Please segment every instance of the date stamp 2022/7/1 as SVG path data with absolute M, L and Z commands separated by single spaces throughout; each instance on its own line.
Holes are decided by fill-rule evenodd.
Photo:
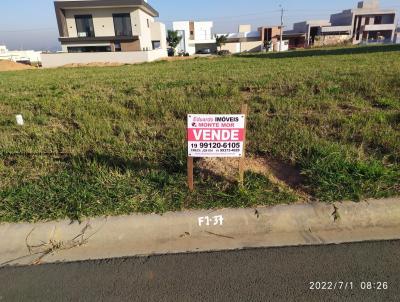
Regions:
M 357 282 L 335 281 L 316 281 L 314 282 L 309 282 L 309 290 L 351 290 L 359 289 L 362 290 L 371 290 L 380 291 L 389 289 L 389 283 L 380 281 L 375 282 L 371 281 L 364 281 L 356 283 Z

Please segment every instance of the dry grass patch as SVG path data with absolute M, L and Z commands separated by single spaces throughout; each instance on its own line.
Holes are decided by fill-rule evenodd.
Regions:
M 304 186 L 305 180 L 301 173 L 300 169 L 296 167 L 271 158 L 253 156 L 245 159 L 245 171 L 263 175 L 273 184 L 285 190 L 295 193 L 301 198 L 301 201 L 310 201 L 311 197 Z M 239 158 L 203 158 L 199 160 L 197 165 L 200 170 L 203 177 L 207 177 L 211 176 L 224 179 L 226 181 L 233 183 L 237 182 L 238 176 Z
M 71 68 L 88 67 L 116 67 L 125 65 L 129 65 L 130 64 L 122 63 L 103 62 L 92 62 L 94 63 L 80 64 L 76 63 L 68 64 L 61 66 L 64 68 Z
M 11 71 L 22 70 L 35 69 L 35 68 L 29 65 L 18 63 L 11 61 L 0 61 L 0 71 Z

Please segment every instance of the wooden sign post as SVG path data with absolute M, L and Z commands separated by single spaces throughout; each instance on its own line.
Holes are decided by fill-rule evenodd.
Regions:
M 213 158 L 240 158 L 239 165 L 239 183 L 243 184 L 244 180 L 245 160 L 246 122 L 248 111 L 248 105 L 243 105 L 241 110 L 242 114 L 233 115 L 229 114 L 207 115 L 202 115 L 192 114 L 188 115 L 187 135 L 188 149 L 187 169 L 188 185 L 190 191 L 194 191 L 194 158 L 210 157 Z
M 187 162 L 187 169 L 188 183 L 188 187 L 190 191 L 193 191 L 194 189 L 194 158 L 189 156 Z
M 241 113 L 245 116 L 244 133 L 243 146 L 243 150 L 241 158 L 239 160 L 239 183 L 242 187 L 244 184 L 244 174 L 245 170 L 246 150 L 246 136 L 247 124 L 248 106 L 247 104 L 243 104 L 241 108 Z

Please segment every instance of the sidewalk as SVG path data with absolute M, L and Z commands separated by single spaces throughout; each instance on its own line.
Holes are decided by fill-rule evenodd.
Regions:
M 363 241 L 400 239 L 400 198 L 381 200 L 370 200 L 358 203 L 347 202 L 331 204 L 282 205 L 274 207 L 262 207 L 254 209 L 228 209 L 204 211 L 190 211 L 160 215 L 142 215 L 89 219 L 81 223 L 66 221 L 31 224 L 0 224 L 0 265 L 22 265 L 70 261 L 160 254 L 228 250 L 261 247 L 332 244 Z

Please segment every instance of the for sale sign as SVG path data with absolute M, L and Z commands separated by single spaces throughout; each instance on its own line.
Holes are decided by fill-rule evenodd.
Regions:
M 243 153 L 245 138 L 245 115 L 188 115 L 188 153 L 189 157 L 242 157 Z

